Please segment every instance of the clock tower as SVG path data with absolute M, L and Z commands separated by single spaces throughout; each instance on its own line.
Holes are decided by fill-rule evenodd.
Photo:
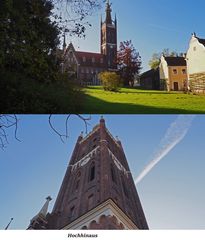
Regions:
M 105 55 L 106 55 L 107 59 L 108 66 L 108 70 L 116 70 L 117 68 L 116 57 L 117 59 L 117 19 L 115 15 L 115 19 L 113 22 L 111 12 L 112 12 L 111 5 L 109 1 L 110 0 L 108 0 L 106 4 L 106 18 L 104 22 L 101 19 L 101 53 Z
M 46 205 L 35 218 L 29 229 L 70 229 L 74 230 L 85 229 L 136 229 L 148 229 L 148 227 L 134 182 L 128 164 L 122 145 L 119 139 L 112 136 L 105 124 L 103 117 L 100 121 L 87 136 L 80 135 L 77 140 L 72 156 L 69 163 L 59 192 L 52 213 L 45 214 Z M 38 224 L 42 221 L 43 227 Z M 36 221 L 38 223 L 35 228 Z M 52 200 L 49 197 L 48 201 Z

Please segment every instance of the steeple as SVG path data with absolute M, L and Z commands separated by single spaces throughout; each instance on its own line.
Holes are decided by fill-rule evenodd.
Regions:
M 37 215 L 32 218 L 29 226 L 28 229 L 42 229 L 46 228 L 47 221 L 46 216 L 47 216 L 49 203 L 52 199 L 50 196 L 48 196 L 45 203 Z
M 65 33 L 64 31 L 64 35 L 63 48 L 64 53 L 66 49 L 67 44 L 66 46 L 66 38 Z
M 114 21 L 112 20 L 111 11 L 112 13 L 111 5 L 112 5 L 109 0 L 107 0 L 106 5 L 106 17 L 104 22 L 102 23 L 101 24 L 101 53 L 105 55 L 107 58 L 107 65 L 109 70 L 116 70 L 117 68 L 116 62 L 117 52 L 117 20 L 116 15 Z
M 112 20 L 111 13 L 112 12 L 111 5 L 109 0 L 107 0 L 106 7 L 106 23 L 108 24 L 112 24 Z

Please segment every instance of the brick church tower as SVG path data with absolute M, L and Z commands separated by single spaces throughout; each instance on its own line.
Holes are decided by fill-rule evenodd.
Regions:
M 110 70 L 116 70 L 117 68 L 116 60 L 117 54 L 117 20 L 115 15 L 115 21 L 112 20 L 111 11 L 112 13 L 111 5 L 109 1 L 110 0 L 108 0 L 106 6 L 106 18 L 104 22 L 101 19 L 101 54 L 103 54 L 107 56 L 108 68 Z
M 106 127 L 103 117 L 97 126 L 95 126 L 90 134 L 84 137 L 81 135 L 78 139 L 59 192 L 52 213 L 46 213 L 48 207 L 48 203 L 51 199 L 50 196 L 38 215 L 32 219 L 28 229 L 118 229 L 148 229 L 148 227 L 132 176 L 120 141 L 112 136 Z

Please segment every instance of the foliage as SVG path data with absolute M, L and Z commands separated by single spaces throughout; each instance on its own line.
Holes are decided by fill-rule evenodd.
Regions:
M 119 90 L 120 86 L 120 76 L 118 75 L 114 72 L 103 72 L 99 74 L 99 78 L 105 91 L 112 91 L 114 92 Z
M 61 75 L 58 76 L 59 79 L 54 82 L 48 83 L 42 83 L 35 80 L 26 78 L 21 75 L 17 75 L 13 76 L 12 73 L 6 73 L 4 77 L 0 82 L 1 95 L 0 108 L 1 113 L 33 113 L 37 114 L 42 113 L 42 114 L 55 113 L 77 113 L 81 110 L 82 98 L 81 90 L 76 86 L 72 82 L 72 80 L 67 78 L 67 76 Z
M 60 59 L 56 53 L 59 42 L 59 37 L 60 29 L 55 21 L 51 21 L 51 17 L 56 17 L 52 14 L 53 6 L 52 1 L 46 0 L 38 0 L 34 1 L 22 0 L 16 1 L 10 0 L 0 2 L 0 79 L 0 109 L 2 113 L 51 113 L 55 112 L 57 113 L 69 111 L 75 111 L 76 107 L 78 101 L 73 101 L 77 96 L 75 87 L 60 72 Z
M 187 94 L 176 92 L 156 91 L 144 90 L 140 90 L 132 88 L 121 88 L 118 93 L 112 92 L 104 91 L 102 87 L 90 87 L 85 89 L 86 97 L 84 101 L 84 107 L 83 112 L 91 114 L 143 114 L 195 114 L 199 113 L 204 114 L 205 112 L 205 95 L 200 96 L 198 95 Z
M 170 50 L 169 49 L 165 49 L 160 53 L 154 53 L 152 56 L 151 60 L 149 61 L 149 65 L 151 69 L 157 69 L 159 67 L 160 63 L 161 56 L 164 55 L 166 57 L 170 57 L 179 56 L 183 54 L 178 54 L 178 53 L 174 51 L 170 52 Z
M 141 68 L 141 63 L 142 65 L 140 54 L 136 50 L 132 43 L 131 39 L 130 41 L 125 41 L 120 43 L 120 47 L 118 52 L 117 55 L 117 61 L 120 73 L 124 81 L 124 85 L 126 86 L 130 85 L 133 86 L 134 84 L 134 78 L 137 73 L 138 75 Z

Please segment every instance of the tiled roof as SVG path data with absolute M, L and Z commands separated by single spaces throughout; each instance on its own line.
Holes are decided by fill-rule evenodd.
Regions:
M 166 63 L 167 61 L 168 66 L 185 66 L 187 65 L 186 61 L 184 57 L 165 57 Z
M 79 63 L 81 66 L 98 67 L 102 67 L 102 68 L 106 67 L 107 64 L 106 57 L 105 55 L 98 53 L 84 52 L 76 51 L 75 54 L 77 58 Z
M 197 38 L 199 42 L 200 43 L 204 45 L 205 47 L 205 39 Z

